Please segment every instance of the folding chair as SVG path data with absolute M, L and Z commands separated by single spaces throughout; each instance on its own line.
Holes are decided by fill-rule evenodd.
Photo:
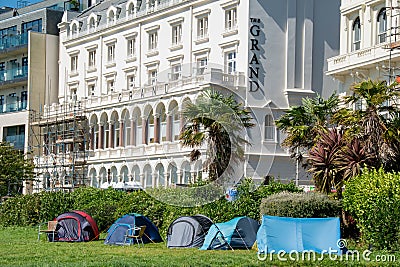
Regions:
M 141 227 L 136 227 L 130 228 L 126 231 L 124 243 L 125 245 L 128 239 L 135 239 L 137 244 L 138 244 L 138 247 L 140 247 L 140 242 L 144 248 L 144 243 L 142 238 L 145 232 L 146 226 L 139 226 Z M 132 242 L 129 242 L 129 246 L 131 243 Z M 130 234 L 131 233 L 133 234 Z
M 57 221 L 47 221 L 49 222 L 44 222 L 40 224 L 39 223 L 38 234 L 38 241 L 40 241 L 40 235 L 44 233 L 47 234 L 49 242 L 53 242 L 57 233 L 56 227 L 57 225 Z M 47 229 L 41 229 L 41 226 L 47 224 Z M 50 238 L 51 236 L 51 240 Z

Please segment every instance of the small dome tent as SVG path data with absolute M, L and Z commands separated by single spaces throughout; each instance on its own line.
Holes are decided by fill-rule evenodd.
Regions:
M 246 217 L 237 217 L 227 222 L 221 223 L 216 223 L 211 226 L 205 238 L 203 245 L 200 250 L 227 249 L 249 249 L 255 244 L 257 232 L 259 228 L 259 223 L 253 219 Z
M 197 215 L 193 216 L 183 216 L 178 218 L 171 223 L 168 229 L 167 234 L 167 247 L 172 248 L 182 248 L 201 247 L 204 241 L 204 239 L 209 229 L 213 223 L 209 218 L 203 215 Z
M 104 244 L 115 245 L 124 245 L 125 239 L 125 235 L 127 234 L 127 230 L 134 227 L 146 226 L 143 238 L 143 243 L 156 242 L 162 242 L 162 239 L 156 226 L 151 222 L 149 218 L 140 214 L 134 213 L 130 213 L 132 214 L 127 214 L 121 217 L 114 222 L 112 226 L 108 229 L 106 238 Z M 132 239 L 127 240 L 131 244 L 136 241 Z M 128 233 L 129 235 L 134 234 L 132 233 Z
M 67 212 L 60 215 L 55 219 L 57 222 L 56 229 L 57 233 L 53 241 L 79 242 L 83 242 L 95 240 L 98 240 L 99 236 L 99 231 L 96 223 L 92 217 L 85 212 L 76 210 L 76 211 Z

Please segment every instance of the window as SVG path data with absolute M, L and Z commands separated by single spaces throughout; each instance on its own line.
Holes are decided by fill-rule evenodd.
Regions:
M 78 56 L 76 54 L 75 56 L 71 56 L 71 71 L 72 73 L 76 73 L 77 71 L 78 60 Z
M 90 18 L 89 23 L 89 30 L 90 32 L 94 31 L 96 26 L 96 22 L 94 18 L 92 18 L 94 17 Z
M 157 70 L 149 70 L 148 74 L 149 78 L 149 84 L 152 85 L 156 84 L 157 80 Z
M 204 16 L 206 17 L 198 18 L 197 23 L 197 35 L 198 39 L 202 39 L 208 37 L 208 16 Z
M 42 19 L 37 19 L 39 20 L 29 21 L 31 22 L 26 22 L 22 24 L 22 32 L 25 33 L 31 31 L 38 32 L 42 32 Z
M 378 37 L 377 41 L 379 43 L 377 44 L 386 42 L 387 20 L 386 11 L 385 9 L 381 9 L 378 15 L 377 22 Z
M 134 6 L 134 4 L 133 3 L 129 3 L 128 7 L 127 8 L 128 15 L 131 16 L 133 15 L 135 11 Z
M 265 125 L 264 140 L 269 141 L 275 141 L 275 133 L 276 133 L 274 121 L 272 115 L 266 115 L 265 118 Z
M 95 68 L 96 62 L 96 50 L 91 50 L 93 51 L 89 51 L 89 59 L 88 64 L 89 68 L 93 68 L 91 69 Z
M 0 113 L 3 113 L 4 112 L 5 102 L 5 97 L 4 95 L 0 95 Z
M 111 80 L 107 81 L 107 89 L 108 93 L 110 93 L 115 91 L 115 87 L 114 80 Z
M 21 94 L 21 109 L 24 109 L 24 111 L 27 107 L 28 96 L 28 92 L 26 91 L 22 91 Z
M 89 86 L 88 84 L 88 95 L 90 96 L 94 96 L 95 94 L 95 86 L 94 84 L 90 84 Z
M 225 63 L 226 68 L 225 72 L 229 74 L 234 74 L 236 71 L 236 52 L 234 51 L 230 52 L 227 52 L 225 57 L 226 65 Z
M 111 63 L 115 61 L 115 45 L 113 44 L 114 45 L 109 45 L 107 48 L 107 59 L 109 63 Z
M 148 50 L 156 50 L 158 46 L 158 32 L 156 31 L 154 32 L 149 32 L 149 37 Z
M 74 24 L 72 26 L 72 36 L 76 36 L 78 32 L 77 26 L 78 25 Z
M 108 19 L 108 23 L 110 24 L 114 24 L 115 20 L 115 16 L 114 11 L 111 10 L 109 13 Z
M 198 59 L 197 60 L 197 74 L 199 75 L 203 75 L 205 73 L 208 63 L 208 62 L 207 58 L 200 58 Z
M 18 32 L 17 31 L 17 26 L 12 26 L 12 27 L 1 29 L 0 30 L 0 47 L 1 49 L 8 48 L 10 45 L 10 37 L 14 37 L 15 38 Z
M 77 88 L 71 88 L 70 91 L 70 96 L 71 100 L 76 101 L 77 99 Z
M 225 11 L 225 29 L 228 31 L 236 29 L 237 23 L 237 9 L 236 7 Z
M 130 91 L 131 90 L 135 88 L 135 76 L 133 75 L 128 75 L 127 78 L 127 87 Z
M 179 25 L 172 26 L 172 44 L 173 46 L 181 44 L 182 36 L 182 24 L 177 24 Z
M 134 38 L 132 39 L 128 39 L 127 42 L 127 57 L 130 58 L 134 57 L 135 53 L 135 47 L 136 39 Z
M 173 65 L 172 68 L 171 76 L 171 80 L 176 81 L 174 80 L 179 80 L 181 78 L 182 72 L 181 68 L 181 64 L 175 64 L 177 65 Z
M 353 27 L 353 51 L 359 50 L 361 47 L 361 26 L 360 19 L 361 18 L 357 17 L 354 22 Z

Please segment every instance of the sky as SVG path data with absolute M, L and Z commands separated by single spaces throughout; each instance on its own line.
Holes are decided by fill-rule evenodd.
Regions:
M 0 0 L 0 7 L 6 6 L 14 8 L 17 8 L 17 2 L 19 2 L 20 0 Z M 23 2 L 28 2 L 28 4 L 33 4 L 44 0 L 22 0 L 20 1 Z

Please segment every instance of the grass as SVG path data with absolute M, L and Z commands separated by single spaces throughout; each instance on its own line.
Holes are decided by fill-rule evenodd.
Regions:
M 281 262 L 275 256 L 272 262 L 268 259 L 265 261 L 259 261 L 255 250 L 215 251 L 202 251 L 195 249 L 167 249 L 165 243 L 153 244 L 146 244 L 144 248 L 139 248 L 136 246 L 112 246 L 104 245 L 102 241 L 98 241 L 83 243 L 69 243 L 59 242 L 51 243 L 45 240 L 45 236 L 42 236 L 40 241 L 37 241 L 37 229 L 30 227 L 17 227 L 13 228 L 0 228 L 0 266 L 197 266 L 316 266 L 382 266 L 382 263 L 364 261 L 360 262 L 353 261 L 349 262 L 341 261 L 333 261 L 326 257 L 321 261 L 293 261 Z M 395 253 L 398 262 L 400 260 L 400 253 Z M 395 266 L 396 264 L 392 262 L 385 265 L 387 266 Z M 373 258 L 380 252 L 377 252 L 369 257 Z

